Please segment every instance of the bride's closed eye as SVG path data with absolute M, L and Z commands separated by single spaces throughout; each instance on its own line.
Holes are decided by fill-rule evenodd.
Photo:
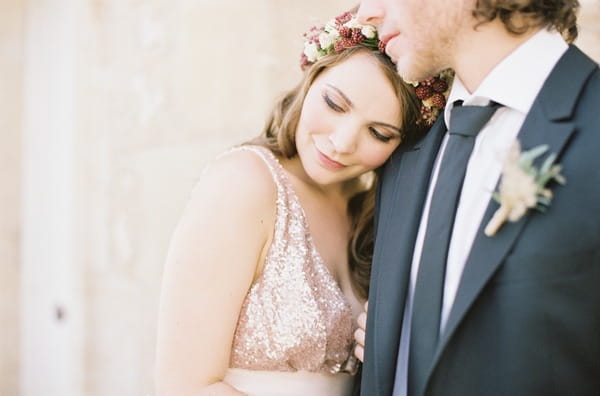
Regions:
M 339 112 L 341 113 L 345 111 L 343 107 L 339 105 L 331 98 L 327 92 L 324 92 L 322 96 L 325 102 L 328 106 L 330 108 L 334 111 Z
M 330 109 L 338 113 L 345 113 L 346 109 L 342 105 L 338 104 L 337 100 L 332 97 L 327 91 L 322 92 L 322 97 L 324 101 Z M 394 135 L 390 136 L 381 132 L 376 128 L 371 125 L 368 129 L 370 135 L 376 139 L 381 142 L 386 143 L 393 139 Z
M 369 127 L 369 131 L 372 136 L 378 140 L 385 143 L 389 142 L 393 137 L 394 136 L 388 136 L 381 133 L 376 129 L 373 127 Z

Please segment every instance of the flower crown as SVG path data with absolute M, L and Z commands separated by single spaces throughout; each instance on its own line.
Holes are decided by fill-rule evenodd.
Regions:
M 339 53 L 348 48 L 359 46 L 375 49 L 385 55 L 385 43 L 379 40 L 377 30 L 373 25 L 361 25 L 351 12 L 346 12 L 331 20 L 324 26 L 318 28 L 313 26 L 305 35 L 304 50 L 301 56 L 300 65 L 303 71 L 323 57 L 333 53 Z M 421 102 L 420 116 L 417 121 L 417 125 L 429 127 L 433 124 L 445 106 L 454 72 L 447 70 L 438 75 L 423 81 L 409 83 L 414 86 L 416 95 Z

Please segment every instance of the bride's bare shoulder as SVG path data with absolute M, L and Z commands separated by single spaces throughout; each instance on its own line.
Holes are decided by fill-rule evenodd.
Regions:
M 219 156 L 208 164 L 194 187 L 191 200 L 199 199 L 203 200 L 209 197 L 223 203 L 227 203 L 231 209 L 254 210 L 271 210 L 275 204 L 277 191 L 276 186 L 268 166 L 263 158 L 254 150 L 234 149 Z

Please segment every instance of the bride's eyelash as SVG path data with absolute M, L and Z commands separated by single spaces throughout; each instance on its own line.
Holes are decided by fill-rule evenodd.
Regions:
M 332 100 L 325 91 L 322 96 L 322 97 L 326 104 L 334 111 L 342 113 L 344 112 L 344 109 Z M 380 133 L 375 127 L 369 127 L 369 133 L 376 139 L 384 143 L 388 142 L 393 138 Z
M 392 137 L 384 135 L 378 131 L 373 127 L 369 127 L 369 131 L 373 137 L 380 141 L 385 143 L 389 142 L 392 138 Z
M 337 112 L 342 112 L 345 110 L 344 109 L 333 101 L 325 91 L 322 96 L 327 105 L 333 110 Z

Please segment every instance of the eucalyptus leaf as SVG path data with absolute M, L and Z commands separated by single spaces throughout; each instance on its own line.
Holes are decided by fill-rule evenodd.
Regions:
M 551 202 L 548 198 L 541 196 L 540 195 L 537 199 L 537 202 L 543 205 L 548 206 L 549 206 Z
M 534 160 L 545 152 L 549 149 L 549 145 L 540 145 L 529 150 L 522 152 L 522 153 L 519 159 L 519 164 L 524 166 L 531 167 Z
M 556 158 L 557 157 L 555 153 L 551 153 L 545 160 L 540 168 L 540 174 L 544 174 L 550 171 L 553 164 Z

